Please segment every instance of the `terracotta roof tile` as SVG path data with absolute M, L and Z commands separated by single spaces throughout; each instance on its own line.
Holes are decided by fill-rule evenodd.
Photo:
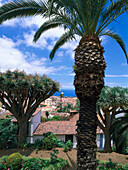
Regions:
M 76 127 L 76 122 L 79 118 L 79 114 L 75 114 L 77 115 L 74 115 L 72 119 L 69 120 L 71 121 L 50 121 L 43 123 L 40 124 L 34 133 L 34 135 L 43 135 L 43 133 L 52 132 L 57 135 L 58 133 L 58 135 L 71 134 L 76 134 L 76 130 L 77 126 Z M 97 133 L 103 133 L 99 127 L 97 129 Z

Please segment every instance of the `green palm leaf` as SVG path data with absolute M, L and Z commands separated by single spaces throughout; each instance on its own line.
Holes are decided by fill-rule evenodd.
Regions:
M 52 60 L 55 54 L 55 53 L 58 49 L 59 48 L 63 45 L 69 40 L 75 39 L 74 34 L 72 31 L 68 31 L 62 35 L 58 40 L 54 46 L 50 54 L 50 59 Z
M 42 15 L 46 12 L 47 8 L 47 7 L 46 3 L 41 1 L 27 0 L 19 0 L 21 1 L 16 0 L 11 2 L 10 2 L 4 5 L 0 8 L 0 23 L 1 23 L 7 20 L 18 17 L 22 17 L 31 16 L 39 14 Z
M 65 21 L 65 25 L 63 20 L 64 19 L 58 16 L 52 19 L 50 19 L 41 25 L 41 26 L 37 31 L 34 36 L 34 40 L 33 41 L 35 42 L 40 38 L 41 34 L 50 29 L 55 28 L 59 26 L 64 24 L 66 28 L 67 23 Z
M 116 33 L 110 30 L 106 31 L 105 31 L 100 34 L 100 36 L 106 35 L 112 38 L 119 44 L 123 51 L 127 59 L 127 63 L 128 62 L 128 58 L 126 50 L 125 45 L 121 37 Z

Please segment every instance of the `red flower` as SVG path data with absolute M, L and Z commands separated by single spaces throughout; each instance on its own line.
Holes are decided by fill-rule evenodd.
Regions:
M 121 167 L 119 167 L 117 168 L 121 169 Z
M 6 162 L 2 162 L 3 166 L 5 163 Z

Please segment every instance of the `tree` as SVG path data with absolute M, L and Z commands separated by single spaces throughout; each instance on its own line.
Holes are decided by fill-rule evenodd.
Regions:
M 126 154 L 126 149 L 128 146 L 128 114 L 123 115 L 125 116 L 121 116 L 117 118 L 115 118 L 113 122 L 111 127 L 110 132 L 112 135 L 116 148 L 116 152 Z
M 41 102 L 45 100 L 55 93 L 57 91 L 59 91 L 59 85 L 55 82 L 45 76 L 31 75 L 27 75 L 25 74 L 27 73 L 16 70 L 14 71 L 8 71 L 5 73 L 0 73 L 0 100 L 3 104 L 5 108 L 11 112 L 17 120 L 19 128 L 18 141 L 19 145 L 27 136 L 27 125 L 29 120 Z
M 63 92 L 59 94 L 60 98 L 61 103 L 62 101 L 63 96 L 64 98 L 64 93 Z
M 48 120 L 49 114 L 49 112 L 47 111 L 46 110 L 45 114 Z
M 78 128 L 77 129 L 77 169 L 89 169 L 93 170 L 96 169 L 96 126 L 97 128 L 96 102 L 98 99 L 102 89 L 104 85 L 104 72 L 106 65 L 103 55 L 105 49 L 101 46 L 101 42 L 98 37 L 105 35 L 109 36 L 115 40 L 120 46 L 124 52 L 127 58 L 127 55 L 124 43 L 119 35 L 111 29 L 108 29 L 107 26 L 117 19 L 120 15 L 127 11 L 128 7 L 128 0 L 84 0 L 48 0 L 44 1 L 28 0 L 15 0 L 0 7 L 0 23 L 12 18 L 21 17 L 41 15 L 47 19 L 47 21 L 43 23 L 37 31 L 34 36 L 34 41 L 36 42 L 44 32 L 48 30 L 56 27 L 61 26 L 65 28 L 65 33 L 58 39 L 53 48 L 50 54 L 50 59 L 53 59 L 55 53 L 59 47 L 63 45 L 69 40 L 75 39 L 75 35 L 82 37 L 79 44 L 75 50 L 75 66 L 74 64 L 75 78 L 74 82 L 75 88 L 75 92 L 80 101 L 80 113 L 79 119 L 77 123 Z
M 101 119 L 98 119 L 98 126 L 103 130 L 105 137 L 105 141 L 104 152 L 110 152 L 112 151 L 111 146 L 111 136 L 110 132 L 111 126 L 116 115 L 120 113 L 127 112 L 128 102 L 128 89 L 126 88 L 119 87 L 115 87 L 111 88 L 106 86 L 102 89 L 99 100 L 97 102 L 97 111 L 98 117 Z

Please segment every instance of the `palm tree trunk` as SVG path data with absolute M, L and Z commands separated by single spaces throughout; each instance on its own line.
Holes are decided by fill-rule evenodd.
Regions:
M 75 72 L 76 73 L 74 82 L 76 94 L 80 101 L 80 112 L 79 119 L 77 123 L 78 127 L 77 128 L 77 169 L 80 170 L 96 170 L 96 129 L 97 125 L 96 106 L 96 102 L 99 97 L 99 96 L 104 85 L 104 81 L 103 79 L 104 75 L 104 71 L 106 66 L 103 55 L 103 48 L 100 44 L 99 38 L 95 35 L 90 35 L 88 36 L 84 35 L 81 39 L 79 44 L 75 51 L 75 64 L 74 68 Z

